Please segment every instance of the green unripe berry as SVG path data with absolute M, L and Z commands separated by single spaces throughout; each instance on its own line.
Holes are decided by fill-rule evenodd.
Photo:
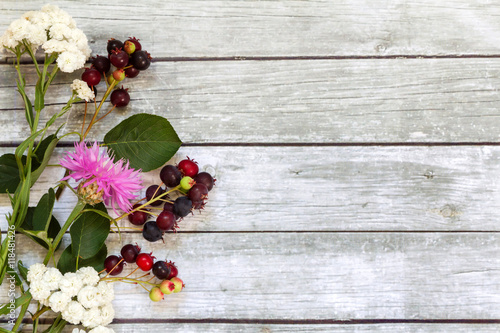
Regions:
M 190 176 L 186 176 L 182 178 L 180 182 L 180 185 L 183 190 L 189 190 L 197 183 L 192 179 L 194 178 L 188 177 Z
M 173 293 L 175 289 L 175 285 L 172 281 L 168 280 L 163 280 L 159 287 L 162 293 L 165 294 L 169 294 Z
M 149 295 L 150 299 L 155 302 L 157 302 L 163 299 L 164 294 L 161 291 L 159 287 L 153 287 L 150 292 Z
M 179 278 L 177 277 L 175 277 L 169 280 L 172 282 L 173 282 L 175 287 L 173 292 L 176 293 L 180 292 L 184 287 L 183 281 Z

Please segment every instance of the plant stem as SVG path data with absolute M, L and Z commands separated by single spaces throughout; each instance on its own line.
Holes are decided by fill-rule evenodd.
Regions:
M 100 109 L 101 109 L 104 102 L 107 98 L 111 92 L 118 82 L 119 81 L 113 81 L 113 82 L 107 89 L 99 105 L 95 111 L 95 112 L 87 128 L 87 129 L 83 135 L 83 139 L 85 139 L 93 125 L 95 124 L 97 116 L 99 113 Z
M 65 223 L 55 238 L 44 260 L 44 264 L 46 265 L 50 259 L 61 240 L 66 231 L 67 231 L 73 222 L 78 217 L 85 206 L 85 204 L 83 201 L 79 200 Z

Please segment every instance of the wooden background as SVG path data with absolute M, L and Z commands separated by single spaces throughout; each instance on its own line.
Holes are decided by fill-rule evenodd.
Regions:
M 500 2 L 487 0 L 256 1 L 192 0 L 190 1 L 51 1 L 70 13 L 88 37 L 95 54 L 104 54 L 106 39 L 136 36 L 156 59 L 148 71 L 127 82 L 133 100 L 127 108 L 113 113 L 92 132 L 92 139 L 101 140 L 108 129 L 132 114 L 146 112 L 168 117 L 184 143 L 172 163 L 187 155 L 199 161 L 201 168 L 215 173 L 218 180 L 205 211 L 183 221 L 179 233 L 166 235 L 166 243 L 147 244 L 138 233 L 126 233 L 121 243 L 116 235 L 108 239 L 109 252 L 118 252 L 122 243 L 136 241 L 155 254 L 175 261 L 188 288 L 158 304 L 149 302 L 147 294 L 138 287 L 117 285 L 115 332 L 500 332 L 500 30 Z M 0 57 L 0 153 L 11 152 L 28 134 L 20 97 L 15 93 L 14 72 L 7 54 Z M 60 75 L 51 89 L 43 121 L 64 105 L 70 92 L 69 84 L 77 75 Z M 0 31 L 25 11 L 39 9 L 46 1 L 0 1 Z M 28 264 L 42 260 L 43 252 L 20 234 L 17 239 L 17 256 Z M 32 196 L 33 204 L 61 173 L 54 169 L 46 171 Z M 67 116 L 64 132 L 79 130 L 84 109 L 79 104 Z M 59 202 L 55 214 L 63 220 L 76 201 L 68 194 Z M 1 230 L 5 229 L 9 200 L 0 195 Z M 56 150 L 54 164 L 71 143 L 69 139 Z M 145 177 L 147 184 L 158 182 L 157 171 Z M 34 69 L 26 65 L 25 70 L 33 87 Z M 7 301 L 7 291 L 1 292 L 0 301 Z

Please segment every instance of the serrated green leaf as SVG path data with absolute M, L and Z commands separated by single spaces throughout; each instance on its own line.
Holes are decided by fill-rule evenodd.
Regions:
M 48 192 L 44 194 L 38 203 L 34 211 L 33 218 L 33 230 L 41 230 L 48 231 L 49 225 L 51 220 L 53 207 L 55 202 L 55 193 L 53 188 L 49 188 Z
M 130 166 L 136 169 L 141 169 L 145 172 L 159 168 L 167 162 L 177 151 L 182 143 L 174 129 L 168 120 L 159 116 L 147 114 L 138 114 L 130 117 L 119 124 L 108 132 L 104 138 L 104 142 L 117 159 L 124 158 L 130 162 Z
M 57 268 L 64 274 L 68 272 L 76 272 L 76 257 L 73 256 L 72 251 L 72 245 L 70 244 L 63 252 L 57 264 Z M 97 270 L 98 272 L 104 269 L 104 261 L 107 256 L 107 248 L 104 243 L 100 250 L 92 258 L 86 259 L 80 259 L 78 263 L 78 268 L 90 266 Z
M 75 257 L 79 257 L 83 259 L 89 259 L 98 253 L 105 241 L 110 231 L 110 221 L 105 217 L 92 211 L 86 211 L 80 215 L 80 217 L 75 221 L 71 227 L 70 232 L 72 243 L 72 255 Z M 107 213 L 105 206 L 101 202 L 93 207 L 88 205 L 84 208 L 89 209 L 97 209 Z

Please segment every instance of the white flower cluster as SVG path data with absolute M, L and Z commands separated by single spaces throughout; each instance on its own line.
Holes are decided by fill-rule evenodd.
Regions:
M 112 329 L 103 326 L 99 326 L 87 332 L 90 333 L 112 333 L 116 332 Z M 77 328 L 74 328 L 72 332 L 73 333 L 86 333 L 85 331 Z
M 86 36 L 80 29 L 76 28 L 76 24 L 73 18 L 67 13 L 56 6 L 50 5 L 46 5 L 39 11 L 30 11 L 22 15 L 22 17 L 12 22 L 4 34 L 0 39 L 0 47 L 11 49 L 15 48 L 24 41 L 35 51 L 40 46 L 49 54 L 58 53 L 57 64 L 61 71 L 66 72 L 72 72 L 83 67 L 91 53 Z
M 75 79 L 71 85 L 71 89 L 76 92 L 79 98 L 87 101 L 88 102 L 94 100 L 95 98 L 94 92 L 93 92 L 85 81 L 77 79 Z
M 105 326 L 112 322 L 115 313 L 111 303 L 114 298 L 114 290 L 112 284 L 103 281 L 99 282 L 99 276 L 97 271 L 91 267 L 85 267 L 81 268 L 75 273 L 67 273 L 63 275 L 57 268 L 48 268 L 42 264 L 35 264 L 30 267 L 27 275 L 27 279 L 30 283 L 30 291 L 33 298 L 42 304 L 49 307 L 55 312 L 61 312 L 62 318 L 72 324 L 81 324 L 88 328 L 94 328 L 91 332 L 95 333 L 104 332 L 111 332 L 107 328 L 97 329 L 100 326 Z

